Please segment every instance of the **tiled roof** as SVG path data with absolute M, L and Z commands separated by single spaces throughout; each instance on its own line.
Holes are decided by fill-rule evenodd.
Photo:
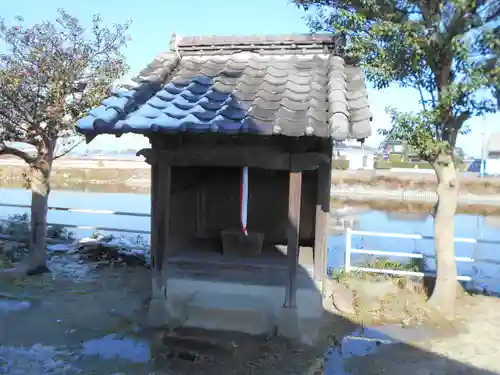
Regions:
M 170 51 L 159 55 L 130 85 L 126 85 L 89 112 L 88 116 L 77 121 L 77 129 L 88 136 L 104 133 L 114 134 L 193 131 L 234 133 L 249 132 L 266 135 L 279 134 L 290 136 L 314 135 L 328 138 L 331 134 L 335 140 L 344 140 L 348 138 L 365 138 L 371 134 L 371 116 L 362 69 L 358 66 L 348 64 L 338 55 L 336 46 L 330 35 L 301 35 L 254 37 L 199 37 L 177 38 L 174 34 Z

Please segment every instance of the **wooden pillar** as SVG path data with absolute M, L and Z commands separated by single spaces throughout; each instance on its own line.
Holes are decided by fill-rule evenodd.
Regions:
M 302 177 L 302 172 L 294 172 L 290 172 L 289 187 L 288 223 L 287 230 L 287 240 L 288 276 L 284 308 L 296 308 L 296 297 L 297 287 L 296 283 L 299 251 L 300 216 Z
M 315 232 L 314 251 L 314 278 L 318 281 L 322 281 L 327 271 L 328 243 L 329 220 L 330 202 L 331 178 L 331 162 L 332 148 L 333 144 L 331 140 L 327 140 L 322 147 L 321 152 L 328 155 L 328 162 L 325 161 L 321 162 L 317 170 L 317 183 L 316 206 Z
M 171 167 L 165 164 L 159 163 L 156 161 L 152 164 L 151 179 L 151 267 L 153 282 L 153 298 L 166 297 L 166 262 L 170 223 L 170 208 L 171 186 Z

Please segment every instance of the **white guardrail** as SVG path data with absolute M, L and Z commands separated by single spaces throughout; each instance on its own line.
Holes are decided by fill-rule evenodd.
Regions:
M 435 257 L 417 253 L 394 252 L 374 249 L 362 249 L 352 248 L 352 236 L 365 236 L 406 239 L 423 240 L 434 240 L 434 237 L 415 234 L 387 233 L 353 230 L 346 227 L 345 256 L 345 261 L 344 268 L 346 272 L 356 271 L 404 276 L 413 276 L 417 277 L 430 276 L 435 276 L 435 274 L 419 272 L 352 266 L 351 261 L 351 254 L 359 254 L 411 258 L 415 259 L 434 258 Z M 78 209 L 74 208 L 54 207 L 50 206 L 47 210 L 54 211 L 61 211 L 102 215 L 130 216 L 135 217 L 150 217 L 150 214 L 108 210 Z M 89 230 L 142 234 L 149 235 L 150 231 L 109 227 L 87 226 L 82 226 L 58 223 L 48 223 L 49 226 L 57 226 L 67 228 Z M 499 245 L 500 241 L 484 240 L 478 240 L 470 238 L 455 238 L 455 242 L 475 244 L 494 244 Z M 23 208 L 30 209 L 30 205 L 13 204 L 3 203 L 0 202 L 0 207 Z M 457 262 L 465 262 L 474 263 L 476 260 L 470 257 L 456 257 Z M 471 281 L 470 276 L 458 276 L 458 280 L 465 281 Z M 0 222 L 13 222 L 10 220 L 0 219 Z
M 139 217 L 149 217 L 152 215 L 145 213 L 140 213 L 106 210 L 102 210 L 82 209 L 58 207 L 48 207 L 48 211 L 62 211 L 80 213 L 84 213 L 102 215 L 128 216 Z M 67 228 L 87 230 L 104 231 L 123 233 L 129 233 L 149 235 L 150 231 L 131 229 L 116 228 L 110 227 L 84 226 L 56 223 L 48 223 L 47 226 L 57 226 Z M 30 205 L 13 204 L 3 203 L 0 202 L 0 207 L 23 208 L 31 209 Z M 13 222 L 10 220 L 0 219 L 0 222 Z
M 427 236 L 416 234 L 387 233 L 353 230 L 347 227 L 346 231 L 345 252 L 345 261 L 344 268 L 346 272 L 357 271 L 372 273 L 386 274 L 400 276 L 412 276 L 419 277 L 430 276 L 435 277 L 435 273 L 425 272 L 418 272 L 399 270 L 384 269 L 353 266 L 351 263 L 351 254 L 357 254 L 376 255 L 380 256 L 401 257 L 417 259 L 432 258 L 436 257 L 417 253 L 394 252 L 372 249 L 362 249 L 352 248 L 352 236 L 364 236 L 421 240 L 434 240 L 434 236 Z M 500 244 L 500 241 L 484 240 L 479 240 L 471 238 L 454 238 L 455 242 L 461 243 L 480 244 Z M 456 262 L 463 262 L 474 263 L 476 259 L 469 257 L 456 257 Z M 457 279 L 461 281 L 471 281 L 472 278 L 468 276 L 458 276 Z

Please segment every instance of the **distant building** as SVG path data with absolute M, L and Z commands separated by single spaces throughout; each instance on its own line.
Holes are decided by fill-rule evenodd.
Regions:
M 487 145 L 486 150 L 486 160 L 485 173 L 488 175 L 500 175 L 500 132 L 496 133 L 490 135 Z
M 500 158 L 500 132 L 496 133 L 491 134 L 488 140 L 487 146 L 487 150 L 488 154 L 494 158 Z
M 401 156 L 401 161 L 412 162 L 421 162 L 422 160 L 416 151 L 412 147 L 407 145 L 406 142 L 399 140 L 384 140 L 379 146 L 379 152 L 385 159 L 389 159 L 389 155 L 397 155 Z M 455 154 L 457 158 L 461 162 L 464 160 L 465 156 L 463 149 L 459 147 L 455 147 Z
M 381 143 L 379 147 L 379 151 L 389 154 L 399 154 L 403 155 L 406 149 L 406 146 L 404 142 L 399 140 L 386 140 Z
M 481 163 L 483 163 L 485 167 L 486 166 L 486 161 L 484 160 L 478 159 L 474 159 L 469 165 L 467 169 L 467 172 L 476 173 L 480 173 L 481 171 Z M 487 168 L 483 168 L 485 169 Z
M 405 160 L 408 161 L 412 161 L 417 162 L 421 160 L 416 153 L 412 151 L 410 147 L 404 141 L 398 140 L 384 140 L 379 146 L 379 151 L 382 156 L 387 160 L 390 155 L 397 155 L 401 157 L 401 161 Z
M 375 161 L 377 153 L 377 150 L 373 148 L 368 146 L 362 145 L 358 142 L 354 141 L 348 141 L 335 144 L 333 150 L 333 159 L 341 159 L 349 161 L 349 170 L 373 170 L 375 166 Z

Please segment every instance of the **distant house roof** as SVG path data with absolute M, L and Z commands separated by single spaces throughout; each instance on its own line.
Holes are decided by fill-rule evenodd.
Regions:
M 499 133 L 495 133 L 491 134 L 488 140 L 487 147 L 487 151 L 490 152 L 500 152 L 500 131 Z
M 345 151 L 354 150 L 363 150 L 367 152 L 376 153 L 378 152 L 378 150 L 372 147 L 364 145 L 346 145 L 345 143 L 339 142 L 334 145 L 334 150 L 341 150 Z
M 383 145 L 400 145 L 404 143 L 404 141 L 395 139 L 388 139 L 390 140 L 385 140 L 380 144 Z
M 336 53 L 338 49 L 334 40 L 328 34 L 257 37 L 192 37 L 178 38 L 173 35 L 170 52 L 162 53 L 127 86 L 117 91 L 77 122 L 77 130 L 91 138 L 102 133 L 115 134 L 132 133 L 149 134 L 157 132 L 214 132 L 229 133 L 248 132 L 267 135 L 278 134 L 289 136 L 315 135 L 319 137 L 333 137 L 336 141 L 351 138 L 362 139 L 371 135 L 371 112 L 369 107 L 363 72 L 359 66 L 348 63 Z

